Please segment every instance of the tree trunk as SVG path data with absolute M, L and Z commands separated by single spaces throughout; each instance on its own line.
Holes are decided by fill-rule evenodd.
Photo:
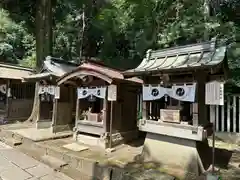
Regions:
M 36 35 L 35 33 L 36 39 L 36 69 L 38 73 L 40 72 L 43 65 L 43 62 L 46 57 L 47 56 L 52 54 L 52 24 L 53 20 L 52 13 L 52 0 L 37 0 L 37 6 L 35 22 L 36 26 Z M 33 106 L 31 115 L 30 116 L 27 121 L 34 122 L 37 120 L 37 116 L 39 113 L 39 94 L 38 96 L 39 83 L 36 83 L 35 90 L 35 94 Z

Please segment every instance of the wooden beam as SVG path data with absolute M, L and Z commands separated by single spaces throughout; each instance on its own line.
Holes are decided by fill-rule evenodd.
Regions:
M 70 85 L 77 86 L 77 83 L 73 81 L 69 80 L 63 83 L 65 84 L 69 84 Z

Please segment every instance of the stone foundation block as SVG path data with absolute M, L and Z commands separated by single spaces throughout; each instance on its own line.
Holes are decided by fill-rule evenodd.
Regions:
M 145 162 L 152 162 L 158 165 L 154 168 L 160 169 L 169 170 L 171 174 L 175 175 L 178 177 L 186 179 L 186 180 L 190 178 L 194 178 L 201 174 L 203 165 L 201 157 L 198 152 L 199 148 L 197 146 L 198 142 L 193 140 L 179 138 L 157 134 L 151 133 L 147 133 L 142 154 L 142 157 Z M 204 148 L 200 148 L 200 150 L 204 152 Z M 202 153 L 200 152 L 200 154 L 204 154 Z

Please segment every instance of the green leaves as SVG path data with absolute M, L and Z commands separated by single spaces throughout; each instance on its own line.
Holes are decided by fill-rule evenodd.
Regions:
M 34 49 L 35 44 L 34 37 L 28 33 L 26 28 L 24 27 L 25 23 L 23 22 L 17 23 L 10 18 L 9 14 L 6 10 L 0 9 L 0 18 L 1 16 L 0 23 L 0 57 L 1 61 L 4 61 L 13 63 L 17 63 L 28 56 L 31 55 Z
M 138 64 L 143 58 L 148 48 L 154 49 L 205 41 L 207 33 L 209 38 L 216 37 L 219 39 L 227 39 L 231 43 L 237 41 L 240 35 L 239 30 L 240 26 L 236 15 L 239 4 L 238 0 L 225 1 L 221 4 L 218 4 L 213 1 L 211 3 L 209 16 L 204 13 L 204 0 L 183 0 L 120 0 L 96 1 L 60 0 L 56 0 L 56 5 L 53 9 L 54 20 L 53 35 L 53 55 L 57 57 L 61 57 L 68 60 L 77 59 L 79 55 L 81 43 L 83 43 L 83 55 L 98 57 L 105 61 L 106 63 L 119 68 L 132 68 Z M 0 42 L 3 38 L 5 44 L 1 44 L 2 54 L 15 54 L 10 57 L 18 60 L 23 59 L 34 59 L 35 43 L 35 39 L 32 35 L 34 31 L 32 23 L 35 19 L 36 2 L 32 0 L 22 0 L 18 7 L 6 1 L 4 7 L 9 10 L 10 14 L 5 11 L 1 16 L 0 23 Z M 83 5 L 85 5 L 85 21 L 86 25 L 83 39 L 81 36 L 83 23 L 82 19 Z M 228 62 L 235 66 L 239 60 L 233 58 Z

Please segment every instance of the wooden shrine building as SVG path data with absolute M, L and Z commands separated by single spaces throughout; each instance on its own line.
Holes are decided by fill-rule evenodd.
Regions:
M 11 121 L 18 120 L 26 120 L 29 115 L 30 115 L 33 103 L 35 88 L 35 84 L 33 83 L 25 83 L 27 84 L 22 83 L 22 78 L 27 76 L 33 73 L 33 70 L 29 68 L 19 66 L 10 64 L 0 63 L 0 118 L 1 124 L 4 123 L 10 123 Z
M 127 77 L 140 76 L 144 82 L 140 96 L 142 100 L 142 118 L 139 123 L 139 129 L 147 133 L 144 145 L 148 151 L 148 157 L 170 167 L 178 168 L 184 172 L 191 171 L 196 174 L 208 168 L 210 157 L 206 162 L 201 155 L 204 154 L 203 147 L 209 147 L 206 142 L 207 138 L 212 132 L 212 127 L 208 113 L 209 108 L 205 101 L 206 88 L 206 84 L 213 81 L 225 81 L 228 69 L 226 55 L 226 46 L 217 47 L 215 41 L 205 42 L 206 43 L 194 44 L 159 50 L 149 50 L 146 56 L 138 67 L 134 69 L 126 71 L 123 76 Z
M 75 104 L 76 90 L 74 90 L 72 86 L 67 85 L 63 85 L 58 87 L 56 83 L 57 79 L 76 68 L 77 66 L 76 64 L 69 62 L 50 57 L 47 57 L 45 61 L 42 69 L 40 73 L 28 76 L 24 78 L 24 82 L 36 82 L 38 90 L 38 105 L 36 110 L 37 114 L 36 119 L 33 121 L 36 122 L 36 126 L 38 129 L 47 128 L 52 128 L 52 132 L 56 132 L 68 130 L 72 130 L 74 122 L 73 119 L 75 112 Z M 59 121 L 65 122 L 60 125 L 55 124 Z
M 73 84 L 74 82 L 77 89 L 76 105 L 75 128 L 75 134 L 74 138 L 78 141 L 83 143 L 101 147 L 104 148 L 110 148 L 121 143 L 135 139 L 138 137 L 137 119 L 137 92 L 141 86 L 142 81 L 140 79 L 136 78 L 125 79 L 120 71 L 107 67 L 100 62 L 84 61 L 79 67 L 71 72 L 64 75 L 58 81 L 58 85 L 61 86 L 70 82 Z

